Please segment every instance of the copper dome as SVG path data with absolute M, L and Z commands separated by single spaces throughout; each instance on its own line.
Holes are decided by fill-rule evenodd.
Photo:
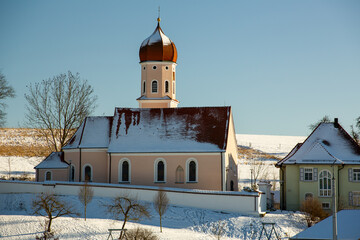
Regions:
M 139 52 L 140 62 L 149 61 L 169 61 L 176 62 L 177 58 L 177 51 L 175 45 L 163 32 L 161 28 L 159 22 L 154 32 L 146 39 L 142 43 Z

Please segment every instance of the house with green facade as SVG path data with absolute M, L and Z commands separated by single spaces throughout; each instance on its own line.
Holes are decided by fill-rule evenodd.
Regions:
M 320 123 L 304 142 L 296 145 L 288 155 L 275 165 L 280 169 L 280 207 L 284 210 L 299 210 L 302 202 L 309 197 L 317 198 L 321 202 L 323 209 L 331 210 L 332 204 L 332 195 L 334 188 L 332 185 L 332 178 L 335 177 L 335 191 L 337 198 L 337 204 L 338 208 L 355 208 L 360 209 L 360 147 L 350 135 L 341 127 L 336 118 L 333 123 Z

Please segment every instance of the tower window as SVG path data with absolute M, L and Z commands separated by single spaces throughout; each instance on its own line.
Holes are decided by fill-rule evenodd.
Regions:
M 146 81 L 144 79 L 143 84 L 143 92 L 145 95 L 146 91 Z
M 158 68 L 155 66 L 152 67 L 154 71 L 155 70 Z
M 144 70 L 147 68 L 144 66 L 143 69 Z
M 152 83 L 152 93 L 157 93 L 158 91 L 158 84 L 157 80 L 153 80 Z
M 167 70 L 170 68 L 167 66 L 164 68 Z
M 165 93 L 169 93 L 169 81 L 165 81 Z

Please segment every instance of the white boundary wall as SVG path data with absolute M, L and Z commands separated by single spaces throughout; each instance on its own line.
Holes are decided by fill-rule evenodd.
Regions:
M 169 188 L 162 188 L 162 190 L 166 192 L 171 205 L 200 208 L 220 211 L 240 213 L 250 215 L 258 215 L 266 211 L 264 208 L 264 202 L 266 204 L 266 195 L 258 192 L 223 192 L 213 191 L 193 190 Z M 48 192 L 60 195 L 77 195 L 80 187 L 84 184 L 80 183 L 58 182 L 37 182 L 15 181 L 6 181 L 0 180 L 0 193 L 39 193 Z M 88 183 L 94 189 L 94 196 L 105 197 L 115 197 L 124 194 L 128 194 L 131 196 L 136 197 L 140 200 L 148 202 L 152 202 L 157 192 L 160 188 L 154 187 L 114 184 L 110 184 Z

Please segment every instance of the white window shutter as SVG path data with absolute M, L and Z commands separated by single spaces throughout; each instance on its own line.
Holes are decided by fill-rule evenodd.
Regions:
M 349 182 L 352 182 L 353 180 L 353 173 L 352 168 L 349 168 L 348 171 L 348 178 Z
M 349 192 L 349 206 L 353 206 L 353 192 Z
M 318 179 L 318 168 L 314 168 L 313 170 L 314 176 L 313 181 L 317 181 Z
M 304 168 L 300 168 L 300 181 L 304 181 Z

